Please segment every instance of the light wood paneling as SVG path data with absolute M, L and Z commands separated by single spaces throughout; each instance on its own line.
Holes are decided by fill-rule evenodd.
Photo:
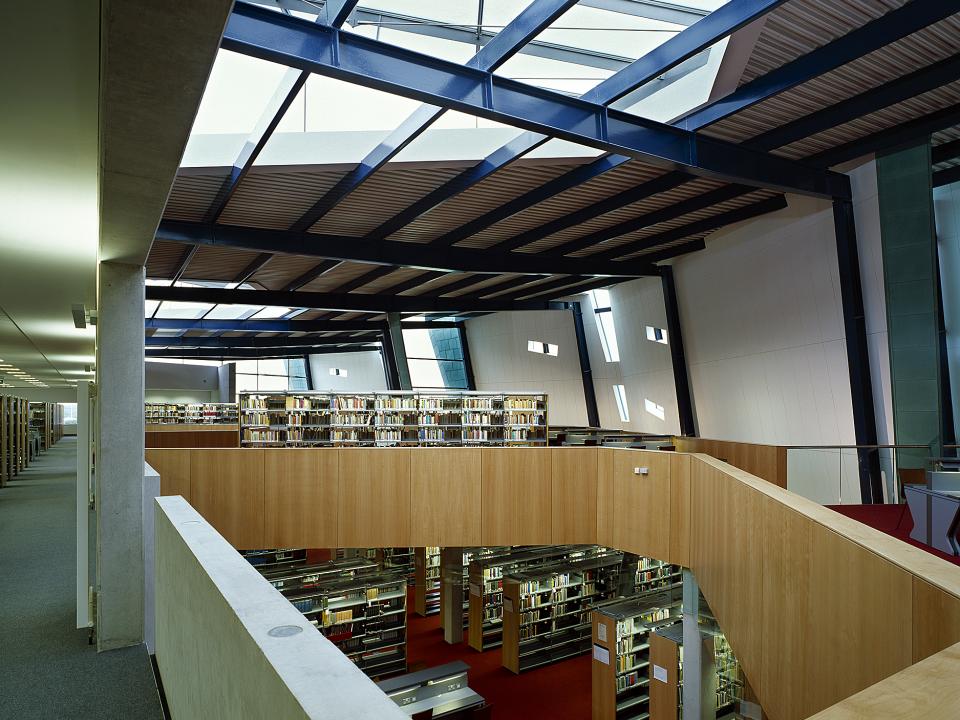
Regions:
M 960 645 L 955 645 L 900 672 L 813 716 L 809 720 L 955 720 L 960 716 L 960 651 Z
M 410 456 L 411 450 L 406 448 L 339 449 L 340 473 L 338 536 L 338 547 L 410 547 L 411 476 Z
M 613 522 L 614 498 L 613 489 L 614 459 L 617 451 L 613 449 L 600 447 L 598 451 L 597 492 L 597 543 L 606 546 L 613 546 Z
M 782 488 L 787 488 L 787 452 L 785 447 L 698 438 L 678 438 L 675 441 L 676 450 L 680 452 L 693 453 L 704 453 L 754 475 Z
M 692 529 L 690 555 L 691 566 L 706 599 L 724 631 L 752 686 L 762 696 L 760 669 L 763 664 L 761 641 L 762 574 L 761 549 L 763 527 L 760 521 L 761 496 L 753 490 L 736 482 L 698 457 L 692 457 L 690 477 L 691 509 L 690 520 Z
M 264 451 L 259 449 L 206 449 L 190 452 L 191 503 L 201 515 L 223 535 L 237 549 L 264 549 Z
M 410 452 L 411 502 L 411 546 L 477 546 L 481 544 L 481 450 L 477 448 L 412 448 Z
M 908 573 L 783 506 L 764 497 L 759 506 L 765 532 L 761 549 L 763 560 L 763 612 L 759 623 L 762 628 L 764 707 L 770 716 L 779 720 L 802 719 L 870 685 L 875 680 L 895 673 L 912 663 L 912 582 Z
M 670 540 L 670 459 L 673 453 L 618 449 L 614 451 L 612 491 L 614 496 L 612 545 L 620 549 L 662 560 L 668 560 Z M 635 474 L 635 468 L 647 468 L 647 474 Z
M 331 448 L 284 448 L 262 450 L 264 461 L 264 545 L 269 548 L 302 547 L 317 548 L 338 545 L 339 450 Z
M 552 543 L 557 544 L 591 544 L 597 542 L 597 496 L 598 448 L 557 448 L 551 450 L 552 486 Z
M 650 660 L 649 673 L 649 698 L 650 720 L 676 720 L 678 713 L 679 683 L 679 646 L 674 642 L 652 632 L 649 637 L 649 656 Z M 655 679 L 654 666 L 665 668 L 667 675 L 667 682 Z
M 520 670 L 519 651 L 519 633 L 522 616 L 520 612 L 520 582 L 504 576 L 503 583 L 502 645 L 501 650 L 502 666 L 519 675 Z
M 546 448 L 482 448 L 482 545 L 510 545 L 551 544 L 552 520 L 551 450 Z
M 180 495 L 191 503 L 191 465 L 190 450 L 148 449 L 145 452 L 145 461 L 160 474 L 161 496 Z
M 670 455 L 670 551 L 668 559 L 671 563 L 689 567 L 690 563 L 689 551 L 690 547 L 690 456 L 685 454 L 675 454 Z
M 913 577 L 913 661 L 918 662 L 960 641 L 960 601 L 955 597 L 933 586 L 921 579 Z
M 603 663 L 594 656 L 591 660 L 592 692 L 592 720 L 616 720 L 616 668 L 615 664 L 616 650 L 616 620 L 596 612 L 592 612 L 592 643 L 609 650 L 609 658 L 607 663 Z M 597 628 L 602 625 L 605 629 L 605 640 L 600 639 Z

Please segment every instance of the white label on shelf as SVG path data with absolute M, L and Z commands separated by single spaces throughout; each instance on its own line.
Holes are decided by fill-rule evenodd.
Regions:
M 479 584 L 470 583 L 470 594 L 479 597 L 482 595 Z
M 504 598 L 504 607 L 505 611 L 511 613 L 514 611 L 513 602 L 511 598 Z
M 653 667 L 653 673 L 654 679 L 664 683 L 668 683 L 668 677 L 667 668 L 654 664 Z
M 593 644 L 593 658 L 601 663 L 609 665 L 610 658 L 609 655 L 609 650 L 599 645 Z
M 598 623 L 597 630 L 598 640 L 606 642 L 607 638 L 607 629 L 606 624 L 602 623 Z

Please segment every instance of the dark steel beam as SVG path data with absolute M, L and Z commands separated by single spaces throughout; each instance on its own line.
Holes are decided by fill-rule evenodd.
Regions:
M 230 349 L 208 348 L 149 348 L 145 350 L 145 358 L 217 359 L 222 360 L 246 359 L 289 358 L 298 358 L 303 356 L 304 348 L 281 349 L 277 348 L 244 348 Z M 380 350 L 380 345 L 370 345 L 368 346 L 352 346 L 344 348 L 330 347 L 319 347 L 310 349 L 309 354 L 337 354 L 347 352 L 363 352 L 376 351 Z
M 293 292 L 246 290 L 229 290 L 218 288 L 146 286 L 146 298 L 152 300 L 167 300 L 202 303 L 231 304 L 296 307 L 336 310 L 344 312 L 407 312 L 424 313 L 429 312 L 545 310 L 564 309 L 561 305 L 547 301 L 519 301 L 508 299 L 477 299 L 441 298 L 417 296 L 390 296 L 309 292 Z
M 580 272 L 587 274 L 636 275 L 656 273 L 642 264 L 595 263 L 591 260 L 560 258 L 543 258 L 532 254 L 510 253 L 452 247 L 440 249 L 420 244 L 390 241 L 371 241 L 353 237 L 333 236 L 230 226 L 211 226 L 200 223 L 162 221 L 155 236 L 159 239 L 190 244 L 210 245 L 323 258 L 333 260 L 363 262 L 381 265 L 491 274 L 515 273 L 528 274 L 561 274 Z
M 312 282 L 323 275 L 340 266 L 343 262 L 334 260 L 324 260 L 309 270 L 288 283 L 280 289 L 284 291 L 291 291 L 298 290 Z
M 252 277 L 270 262 L 274 256 L 270 253 L 261 253 L 236 276 L 234 277 L 233 282 L 239 285 L 249 281 Z
M 424 104 L 408 117 L 401 126 L 368 153 L 355 169 L 349 172 L 293 224 L 290 229 L 296 231 L 306 231 L 334 208 L 346 197 L 367 180 L 379 169 L 426 130 L 447 109 L 433 104 Z M 470 62 L 470 66 L 479 70 L 492 72 L 498 68 L 570 7 L 576 4 L 576 0 L 535 0 L 483 47 L 479 51 Z
M 645 254 L 644 257 L 650 262 L 660 262 L 705 249 L 705 241 L 701 238 L 693 240 L 672 246 L 654 252 Z
M 419 287 L 447 274 L 441 271 L 428 271 L 409 279 L 388 287 L 383 290 L 384 293 L 397 294 Z
M 933 165 L 952 160 L 956 158 L 960 157 L 960 139 L 936 145 L 932 147 L 931 152 Z
M 467 292 L 457 296 L 459 298 L 475 298 L 484 297 L 510 290 L 516 289 L 550 276 L 546 275 L 532 276 L 533 275 L 516 278 L 510 278 L 501 282 L 472 291 Z
M 787 207 L 786 196 L 778 195 L 740 208 L 728 211 L 638 240 L 626 243 L 614 248 L 593 254 L 608 259 L 620 257 L 645 250 L 655 248 L 668 242 L 708 232 L 724 226 L 739 222 L 783 209 Z
M 584 183 L 629 161 L 630 157 L 619 155 L 604 155 L 587 164 L 576 168 L 518 197 L 508 201 L 498 207 L 463 225 L 448 232 L 429 243 L 435 246 L 450 246 L 461 240 L 468 238 L 503 220 Z
M 754 191 L 754 188 L 733 184 L 710 191 L 645 214 L 602 230 L 597 231 L 545 251 L 546 255 L 562 255 L 601 245 L 605 241 L 675 219 L 684 215 L 711 207 Z
M 590 146 L 604 151 L 633 156 L 663 168 L 683 170 L 699 176 L 829 198 L 851 196 L 846 177 L 693 133 L 668 125 L 511 80 L 489 72 L 430 57 L 361 36 L 323 27 L 249 5 L 236 5 L 230 17 L 221 45 L 226 49 L 471 114 Z
M 358 344 L 365 345 L 375 341 L 370 338 L 365 338 L 348 335 L 331 336 L 291 337 L 286 336 L 272 337 L 188 337 L 184 336 L 172 337 L 145 337 L 145 347 L 207 347 L 230 348 L 271 348 L 318 347 L 334 345 L 351 345 Z
M 581 373 L 584 399 L 588 426 L 594 428 L 601 427 L 596 395 L 586 338 L 580 302 L 569 302 L 573 320 L 578 353 L 578 357 Z
M 672 267 L 668 265 L 660 267 L 662 288 L 667 322 L 668 344 L 670 349 L 675 385 L 681 434 L 690 437 L 697 436 L 691 388 L 685 356 L 682 331 Z
M 397 268 L 392 266 L 376 266 L 357 277 L 329 290 L 329 292 L 336 293 L 348 293 L 378 279 L 395 272 Z
M 199 246 L 194 246 L 186 249 L 177 265 L 173 274 L 171 282 L 172 284 L 178 282 L 186 271 L 190 263 L 199 249 Z
M 604 288 L 636 278 L 594 278 L 578 280 L 575 277 L 570 284 L 560 286 L 544 292 L 532 293 L 525 296 L 525 299 L 551 298 L 552 299 L 583 293 L 593 289 Z
M 672 189 L 695 179 L 684 172 L 670 172 L 606 198 L 573 212 L 493 245 L 490 249 L 502 250 L 510 250 L 525 246 L 561 231 L 581 224 L 593 218 Z
M 956 182 L 960 182 L 960 166 L 956 166 L 948 169 L 943 170 L 933 173 L 932 178 L 932 186 L 935 188 L 951 184 Z
M 807 158 L 805 162 L 824 167 L 833 166 L 872 153 L 889 150 L 946 129 L 960 123 L 960 104 L 955 104 L 932 113 L 851 141 L 842 145 L 821 152 Z
M 307 386 L 307 390 L 311 390 L 316 389 L 313 380 L 312 368 L 311 370 L 309 355 L 304 353 L 303 357 L 305 376 Z
M 853 207 L 851 201 L 834 201 L 833 209 L 843 316 L 856 445 L 877 445 L 877 431 L 867 335 Z M 861 500 L 864 504 L 883 503 L 883 495 L 879 461 L 876 449 L 858 452 L 861 493 Z
M 382 339 L 382 344 L 380 350 L 383 363 L 386 381 L 389 390 L 397 391 L 401 389 L 399 374 L 399 368 L 397 365 L 391 336 L 389 331 L 383 334 Z
M 957 12 L 956 3 L 942 0 L 914 0 L 804 55 L 741 86 L 735 91 L 687 115 L 675 124 L 688 130 L 697 131 L 809 80 L 822 75 L 937 22 Z
M 960 77 L 960 55 L 955 55 L 932 65 L 926 66 L 906 75 L 775 128 L 751 139 L 745 143 L 751 147 L 762 150 L 772 150 L 825 131 L 955 81 Z M 960 143 L 956 151 L 960 155 Z
M 514 298 L 538 297 L 544 295 L 553 296 L 557 290 L 581 283 L 590 281 L 609 282 L 610 278 L 606 277 L 600 278 L 595 278 L 577 274 L 560 277 L 545 283 L 541 283 L 533 287 L 525 288 L 521 287 L 514 292 L 504 296 Z
M 444 285 L 418 294 L 418 297 L 438 297 L 480 283 L 488 278 L 483 275 L 470 274 L 465 276 Z
M 456 323 L 461 345 L 464 367 L 467 384 L 467 389 L 472 391 L 476 389 L 475 377 L 469 348 L 469 344 L 465 324 L 462 322 Z
M 366 331 L 380 333 L 386 329 L 386 323 L 380 322 L 349 320 L 342 321 L 326 320 L 258 320 L 250 319 L 242 320 L 208 319 L 197 320 L 189 319 L 154 319 L 145 319 L 145 329 L 201 330 L 214 331 L 279 332 L 295 333 L 328 332 L 333 331 L 356 332 Z

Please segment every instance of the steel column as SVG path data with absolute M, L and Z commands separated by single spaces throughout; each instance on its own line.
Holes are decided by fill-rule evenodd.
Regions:
M 667 322 L 668 342 L 671 355 L 681 435 L 695 437 L 697 432 L 692 395 L 685 355 L 678 303 L 672 266 L 667 265 L 660 268 L 660 274 Z
M 846 200 L 836 200 L 833 206 L 842 306 L 856 445 L 877 445 L 877 432 L 867 336 L 853 207 L 851 202 Z M 862 503 L 869 504 L 883 502 L 878 450 L 858 450 L 858 460 Z
M 390 335 L 390 345 L 399 383 L 399 390 L 412 390 L 412 386 L 403 334 L 401 313 L 390 311 L 387 315 L 389 330 L 385 335 Z
M 595 428 L 601 427 L 595 389 L 586 338 L 580 302 L 570 302 L 569 304 L 573 319 L 582 379 L 584 397 L 588 426 Z
M 470 354 L 467 334 L 464 322 L 457 322 L 456 325 L 458 330 L 461 346 L 465 372 L 468 388 L 470 390 L 476 390 L 476 386 L 475 377 Z

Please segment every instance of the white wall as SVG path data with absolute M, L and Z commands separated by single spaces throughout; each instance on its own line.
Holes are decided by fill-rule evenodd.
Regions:
M 192 402 L 219 402 L 219 384 L 218 367 L 214 366 L 172 363 L 160 363 L 147 360 L 145 364 L 145 398 L 147 402 L 187 403 Z
M 549 395 L 548 420 L 550 425 L 586 426 L 587 422 L 586 408 L 583 395 L 583 386 L 572 313 L 565 311 L 525 311 L 497 313 L 467 320 L 465 324 L 477 390 L 490 391 L 543 391 Z M 528 339 L 559 345 L 558 356 L 528 352 L 527 347 Z
M 619 362 L 607 362 L 602 349 L 593 306 L 588 295 L 580 295 L 566 299 L 580 301 L 583 307 L 585 332 L 602 428 L 659 434 L 674 434 L 679 432 L 679 420 L 670 350 L 669 346 L 647 340 L 646 326 L 666 328 L 666 315 L 660 278 L 649 277 L 614 286 L 610 290 L 612 311 L 619 349 Z M 623 384 L 627 400 L 629 419 L 621 422 L 613 391 L 614 384 Z M 649 399 L 666 409 L 663 421 L 646 411 L 644 399 Z
M 359 392 L 388 390 L 381 353 L 377 351 L 328 354 L 315 354 L 309 356 L 311 374 L 314 388 L 318 390 L 331 390 L 339 392 Z M 347 377 L 330 375 L 330 368 L 346 369 L 348 373 Z

